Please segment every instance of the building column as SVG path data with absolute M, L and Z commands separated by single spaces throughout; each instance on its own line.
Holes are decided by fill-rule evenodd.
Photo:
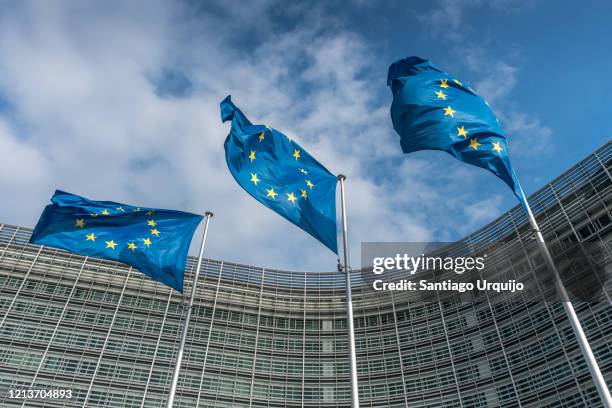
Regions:
M 133 268 L 130 267 L 126 275 L 121 293 L 114 312 L 104 343 L 93 374 L 90 382 L 84 402 L 82 407 L 86 408 L 93 386 L 97 373 L 101 364 L 102 359 L 109 340 L 112 329 L 118 313 L 125 291 L 129 278 Z
M 257 323 L 256 330 L 256 336 L 254 346 L 253 361 L 252 368 L 250 389 L 249 396 L 249 407 L 252 407 L 253 393 L 254 388 L 255 374 L 257 354 L 257 349 L 259 334 L 259 328 L 261 313 L 261 308 L 263 296 L 264 278 L 265 273 L 265 269 L 262 269 L 261 278 L 260 289 L 260 293 L 258 305 Z
M 205 349 L 204 358 L 202 366 L 201 376 L 196 403 L 196 408 L 199 406 L 201 397 L 202 386 L 204 378 L 206 367 L 210 341 L 213 328 L 217 302 L 220 285 L 221 277 L 223 270 L 224 263 L 221 262 L 219 273 L 217 281 L 213 303 L 212 313 L 209 328 Z
M 155 362 L 161 339 L 165 325 L 169 308 L 171 302 L 171 298 L 173 293 L 171 287 L 169 290 L 167 302 L 162 320 L 160 331 L 157 339 L 155 347 L 150 370 L 148 375 L 146 384 L 143 392 L 143 396 L 141 404 L 141 408 L 144 408 L 147 394 L 155 364 Z

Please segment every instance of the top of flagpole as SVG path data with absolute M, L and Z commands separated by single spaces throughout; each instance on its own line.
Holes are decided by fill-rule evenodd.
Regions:
M 210 211 L 206 211 L 205 214 L 206 217 L 208 217 L 212 218 L 214 215 L 214 213 Z
M 348 178 L 343 174 L 339 174 L 337 177 L 337 179 L 341 181 L 344 181 Z

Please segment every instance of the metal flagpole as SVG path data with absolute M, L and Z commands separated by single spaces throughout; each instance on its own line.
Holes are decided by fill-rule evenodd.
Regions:
M 345 198 L 344 187 L 345 175 L 339 174 L 337 178 L 340 182 L 341 207 L 342 215 L 343 242 L 344 254 L 344 267 L 346 278 L 346 291 L 347 313 L 348 328 L 349 350 L 349 356 L 351 380 L 351 396 L 352 408 L 359 408 L 359 394 L 355 345 L 355 339 L 351 283 L 351 273 L 349 263 L 348 239 Z
M 184 348 L 186 341 L 189 323 L 190 323 L 191 313 L 196 293 L 196 288 L 202 261 L 209 223 L 214 213 L 207 211 L 205 214 L 206 218 L 203 235 L 196 268 L 195 270 L 190 297 L 187 310 L 187 314 L 185 318 L 181 339 L 174 371 L 170 392 L 168 397 L 167 408 L 172 408 L 177 386 L 179 374 L 183 356 Z
M 612 408 L 612 399 L 608 388 L 579 320 L 557 269 L 534 216 L 529 205 L 526 197 L 521 187 L 519 186 L 531 226 L 535 233 L 540 249 L 547 264 L 552 271 L 563 305 L 564 309 L 569 320 L 585 360 L 591 374 L 592 379 L 598 391 L 601 400 L 605 408 Z

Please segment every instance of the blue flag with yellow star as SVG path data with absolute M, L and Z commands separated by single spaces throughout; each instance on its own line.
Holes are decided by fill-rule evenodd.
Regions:
M 179 211 L 142 208 L 109 201 L 94 201 L 62 191 L 56 191 L 49 205 L 45 208 L 30 238 L 31 243 L 63 249 L 82 255 L 118 261 L 132 266 L 153 279 L 169 286 L 182 293 L 184 272 L 187 256 L 193 234 L 203 216 Z
M 240 110 L 232 102 L 229 95 L 221 103 L 222 122 L 231 121 L 231 130 L 225 141 L 226 160 L 230 171 L 237 182 L 252 196 L 265 206 L 273 210 L 314 237 L 337 254 L 336 215 L 336 186 L 337 178 L 332 174 L 297 143 L 282 133 L 265 125 L 253 125 Z
M 420 150 L 440 150 L 445 151 L 464 162 L 487 169 L 504 181 L 513 191 L 521 203 L 524 203 L 524 197 L 509 160 L 506 138 L 498 120 L 486 102 L 471 89 L 452 76 L 426 60 L 414 56 L 394 62 L 389 68 L 387 84 L 391 87 L 393 94 L 391 114 L 394 129 L 399 133 L 403 152 L 408 153 Z

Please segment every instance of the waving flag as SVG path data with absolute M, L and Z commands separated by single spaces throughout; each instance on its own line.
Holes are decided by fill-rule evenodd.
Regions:
M 221 103 L 222 122 L 231 121 L 231 130 L 225 141 L 226 160 L 229 170 L 235 179 L 247 192 L 261 203 L 276 212 L 314 237 L 337 254 L 336 215 L 335 195 L 337 178 L 298 144 L 282 133 L 265 125 L 254 125 L 246 117 L 232 102 L 229 95 Z
M 400 136 L 400 142 L 404 153 L 430 149 L 445 151 L 462 161 L 489 170 L 505 182 L 513 191 L 523 205 L 524 199 L 520 186 L 509 161 L 508 149 L 505 135 L 497 119 L 486 102 L 469 87 L 428 61 L 417 57 L 410 57 L 393 63 L 389 68 L 387 84 L 391 87 L 393 94 L 391 116 L 394 128 Z
M 56 191 L 49 205 L 45 208 L 30 239 L 31 243 L 64 249 L 82 255 L 123 262 L 136 268 L 153 279 L 183 292 L 183 279 L 187 255 L 193 234 L 203 216 L 178 211 L 142 208 L 108 201 L 94 201 L 62 191 Z

